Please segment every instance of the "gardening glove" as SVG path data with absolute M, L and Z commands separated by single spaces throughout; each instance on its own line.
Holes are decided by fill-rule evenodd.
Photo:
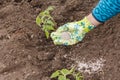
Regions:
M 51 35 L 51 37 L 55 45 L 72 45 L 78 43 L 80 40 L 81 42 L 84 37 L 86 33 L 87 33 L 95 27 L 95 26 L 90 23 L 90 21 L 87 21 L 89 20 L 85 17 L 83 20 L 75 22 L 69 23 L 66 24 L 60 27 L 55 31 L 57 32 L 52 32 Z

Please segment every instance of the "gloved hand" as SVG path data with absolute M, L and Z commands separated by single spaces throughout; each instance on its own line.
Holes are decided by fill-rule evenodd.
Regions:
M 52 32 L 51 35 L 51 37 L 55 45 L 72 45 L 78 43 L 80 40 L 81 42 L 84 37 L 86 33 L 87 33 L 95 27 L 95 26 L 90 23 L 90 21 L 87 21 L 89 20 L 85 17 L 83 20 L 75 22 L 69 23 L 66 24 L 60 27 L 55 31 L 57 32 Z

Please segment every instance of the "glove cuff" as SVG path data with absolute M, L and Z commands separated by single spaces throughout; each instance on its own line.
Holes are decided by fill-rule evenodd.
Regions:
M 85 18 L 80 21 L 76 22 L 82 27 L 83 27 L 84 32 L 87 33 L 96 27 L 85 17 Z

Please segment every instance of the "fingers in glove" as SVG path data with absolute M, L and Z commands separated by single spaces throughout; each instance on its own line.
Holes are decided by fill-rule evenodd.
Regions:
M 56 32 L 61 33 L 62 32 L 69 31 L 69 29 L 68 24 L 66 24 L 62 26 L 57 29 Z
M 76 41 L 72 40 L 73 39 L 69 40 L 57 39 L 55 41 L 54 39 L 54 44 L 57 45 L 66 45 L 64 46 L 72 45 L 76 43 Z

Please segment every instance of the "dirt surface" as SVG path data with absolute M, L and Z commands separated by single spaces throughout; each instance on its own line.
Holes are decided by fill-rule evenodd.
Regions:
M 97 4 L 98 0 L 0 0 L 0 80 L 52 80 L 48 77 L 50 77 L 51 73 L 59 69 L 66 68 L 70 69 L 74 64 L 78 67 L 76 69 L 81 72 L 84 77 L 84 80 L 120 80 L 120 15 L 116 16 L 102 25 L 96 28 L 87 34 L 83 41 L 77 44 L 77 45 L 65 47 L 66 46 L 55 46 L 50 38 L 48 41 L 41 29 L 36 25 L 35 20 L 36 17 L 39 13 L 41 11 L 52 5 L 56 6 L 56 8 L 52 13 L 54 18 L 57 23 L 58 27 L 68 22 L 70 22 L 80 20 L 85 16 L 88 15 L 95 6 Z

